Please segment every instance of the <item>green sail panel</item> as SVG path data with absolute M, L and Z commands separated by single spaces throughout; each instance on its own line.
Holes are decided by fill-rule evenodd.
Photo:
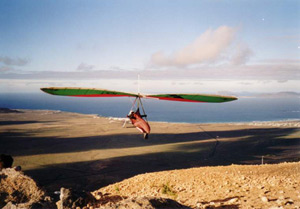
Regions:
M 145 97 L 150 98 L 156 98 L 162 100 L 178 101 L 185 102 L 200 102 L 217 103 L 228 102 L 232 101 L 237 100 L 237 98 L 233 96 L 228 96 L 214 95 L 196 94 L 160 94 L 156 95 L 148 95 Z
M 127 96 L 132 97 L 136 97 L 139 95 L 135 94 L 122 92 L 107 90 L 103 89 L 87 88 L 81 88 L 63 87 L 51 87 L 47 88 L 41 88 L 41 90 L 49 94 L 63 96 L 85 97 L 125 97 Z

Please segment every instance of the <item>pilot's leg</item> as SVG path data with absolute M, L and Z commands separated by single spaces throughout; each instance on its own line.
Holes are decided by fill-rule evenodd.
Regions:
M 144 139 L 148 139 L 148 133 L 144 133 Z

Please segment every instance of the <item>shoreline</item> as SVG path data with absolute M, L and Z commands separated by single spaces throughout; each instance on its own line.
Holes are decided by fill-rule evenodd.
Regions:
M 234 122 L 230 121 L 224 122 L 205 122 L 201 123 L 197 122 L 182 122 L 162 121 L 149 121 L 149 123 L 159 123 L 178 124 L 193 124 L 197 125 L 214 124 L 219 124 L 240 125 L 252 125 L 257 126 L 262 125 L 273 126 L 269 123 L 276 123 L 276 127 L 277 126 L 298 127 L 300 128 L 300 118 L 296 118 L 292 119 L 273 120 L 259 121 L 261 120 L 250 121 L 242 121 Z M 46 111 L 56 113 L 69 113 L 83 115 L 97 117 L 107 119 L 114 121 L 129 121 L 126 117 L 122 117 L 104 116 L 97 114 L 82 113 L 65 111 L 58 110 L 42 109 L 12 109 L 8 108 L 6 109 L 21 111 Z M 283 124 L 284 123 L 289 123 L 289 125 Z

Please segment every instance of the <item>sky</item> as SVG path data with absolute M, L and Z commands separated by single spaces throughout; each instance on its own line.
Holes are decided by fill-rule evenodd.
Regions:
M 194 93 L 229 92 L 270 92 L 291 91 L 300 92 L 300 2 L 296 0 L 206 0 L 106 0 L 67 0 L 63 1 L 47 0 L 40 1 L 34 0 L 19 1 L 13 0 L 0 0 L 0 92 L 10 93 L 21 92 L 39 92 L 40 87 L 59 86 L 102 88 L 123 91 L 137 91 L 137 78 L 140 74 L 141 91 L 147 93 L 165 92 Z

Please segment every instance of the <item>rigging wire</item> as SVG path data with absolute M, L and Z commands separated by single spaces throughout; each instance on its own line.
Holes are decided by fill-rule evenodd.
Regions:
M 145 119 L 148 123 L 146 112 L 145 112 L 140 96 L 139 98 L 140 102 L 143 112 L 143 114 L 145 115 Z
M 216 142 L 213 148 L 212 149 L 211 153 L 209 154 L 209 158 L 215 157 L 214 156 L 216 152 L 217 147 L 220 143 L 219 139 L 218 141 L 219 137 L 219 136 L 214 137 L 214 136 L 209 133 L 203 128 L 199 125 L 197 126 L 206 134 L 210 137 L 214 139 L 215 139 Z
M 132 111 L 134 107 L 135 107 L 136 101 L 138 98 L 139 97 L 135 97 L 135 98 L 132 104 L 130 111 Z

